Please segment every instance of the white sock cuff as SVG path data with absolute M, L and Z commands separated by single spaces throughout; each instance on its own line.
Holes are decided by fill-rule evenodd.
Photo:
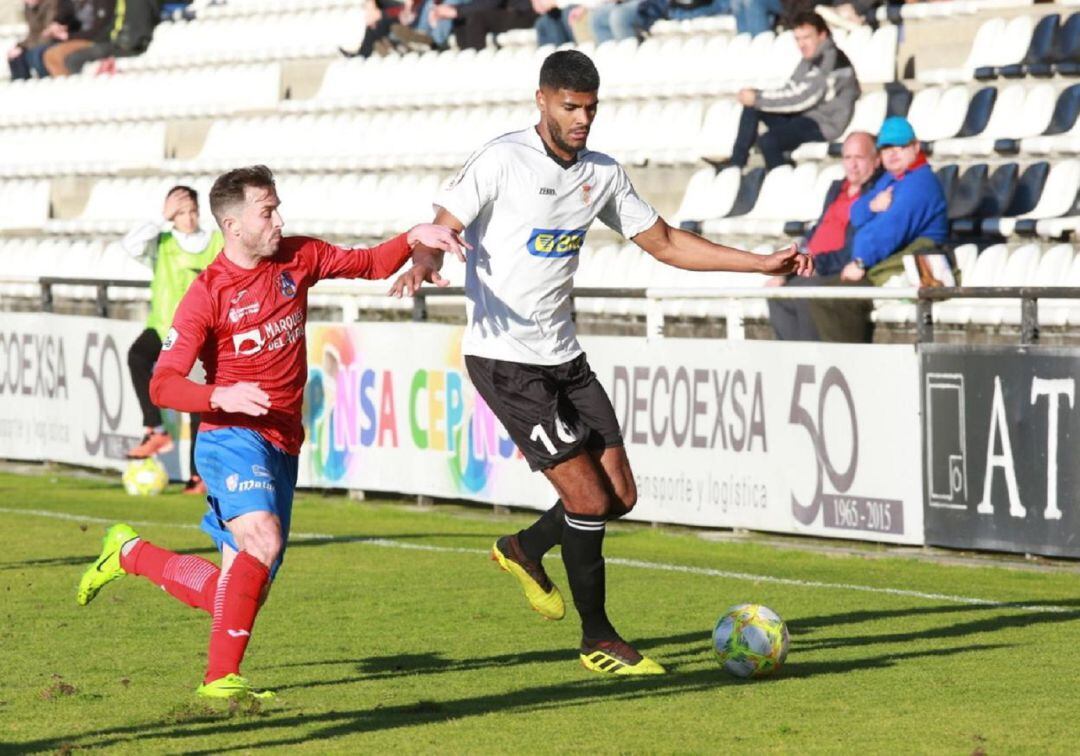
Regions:
M 573 515 L 565 512 L 564 517 L 566 525 L 578 530 L 591 532 L 604 531 L 606 526 L 606 521 L 601 518 L 592 518 L 587 516 L 583 517 L 579 515 Z

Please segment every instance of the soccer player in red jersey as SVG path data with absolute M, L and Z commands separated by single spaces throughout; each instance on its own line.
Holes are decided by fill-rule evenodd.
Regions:
M 198 556 L 175 554 L 141 539 L 129 526 L 119 523 L 108 530 L 100 558 L 84 573 L 76 600 L 87 605 L 106 584 L 128 573 L 145 576 L 176 598 L 213 616 L 208 665 L 199 694 L 211 697 L 273 696 L 271 691 L 256 691 L 238 672 L 256 616 L 281 561 L 288 538 L 298 456 L 303 439 L 301 411 L 307 372 L 305 333 L 308 288 L 321 279 L 338 277 L 382 279 L 401 269 L 417 244 L 464 256 L 464 246 L 454 230 L 426 223 L 370 249 L 347 249 L 314 238 L 281 236 L 283 224 L 272 172 L 263 165 L 233 170 L 219 177 L 210 192 L 210 208 L 224 235 L 224 251 L 198 276 L 179 305 L 151 380 L 151 397 L 158 406 L 203 414 L 196 447 L 197 465 L 207 485 L 209 507 L 201 525 L 222 552 L 221 568 Z M 197 357 L 206 368 L 206 385 L 194 383 L 187 377 Z

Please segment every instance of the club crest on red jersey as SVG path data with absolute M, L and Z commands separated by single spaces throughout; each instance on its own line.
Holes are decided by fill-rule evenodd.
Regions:
M 288 271 L 282 271 L 279 277 L 279 288 L 282 295 L 287 298 L 294 298 L 297 292 L 296 285 Z

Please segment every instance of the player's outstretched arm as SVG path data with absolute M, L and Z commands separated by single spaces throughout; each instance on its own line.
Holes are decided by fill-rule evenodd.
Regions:
M 425 282 L 441 287 L 449 286 L 449 282 L 439 274 L 445 252 L 452 252 L 461 262 L 465 262 L 465 252 L 470 246 L 462 240 L 461 235 L 464 225 L 445 209 L 439 208 L 433 224 L 422 224 L 409 231 L 409 242 L 412 249 L 412 267 L 400 275 L 395 280 L 388 292 L 392 297 L 412 296 Z
M 696 234 L 683 230 L 670 227 L 661 217 L 655 224 L 645 231 L 633 237 L 633 242 L 663 263 L 687 270 L 705 271 L 756 272 L 771 275 L 790 275 L 810 276 L 813 272 L 813 263 L 810 256 L 799 252 L 795 244 L 768 255 L 760 255 L 711 242 Z

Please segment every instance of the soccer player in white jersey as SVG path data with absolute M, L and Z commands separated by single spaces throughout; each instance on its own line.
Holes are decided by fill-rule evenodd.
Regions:
M 793 247 L 765 257 L 713 243 L 691 233 L 670 227 L 635 191 L 623 168 L 612 157 L 586 149 L 587 136 L 597 111 L 599 76 L 591 60 L 579 51 L 555 51 L 543 62 L 536 99 L 541 118 L 537 126 L 502 136 L 481 147 L 437 196 L 435 223 L 463 231 L 472 250 L 467 259 L 466 290 L 468 324 L 462 345 L 466 367 L 477 391 L 495 413 L 534 471 L 543 471 L 561 499 L 528 528 L 497 540 L 491 557 L 518 579 L 532 607 L 548 619 L 561 619 L 565 612 L 563 598 L 542 567 L 542 556 L 558 543 L 582 626 L 581 663 L 589 670 L 620 675 L 661 674 L 666 670 L 623 640 L 606 615 L 603 543 L 606 522 L 630 512 L 638 495 L 612 404 L 589 365 L 576 338 L 571 299 L 572 279 L 586 232 L 596 217 L 661 261 L 687 270 L 811 274 L 812 261 Z M 410 295 L 425 282 L 446 285 L 439 271 L 443 253 L 433 250 L 415 257 L 416 266 L 396 280 L 391 292 Z

